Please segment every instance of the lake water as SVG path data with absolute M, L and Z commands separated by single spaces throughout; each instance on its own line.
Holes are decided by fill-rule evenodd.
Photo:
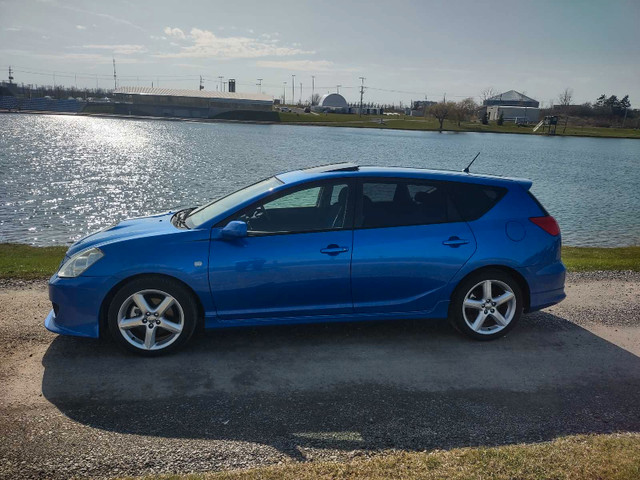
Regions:
M 347 161 L 373 165 L 397 165 L 461 170 L 479 150 L 481 155 L 472 168 L 472 172 L 531 178 L 534 182 L 532 190 L 560 223 L 565 244 L 610 246 L 640 244 L 640 141 L 627 139 L 566 138 L 502 134 L 415 132 L 346 128 L 182 122 L 16 114 L 2 114 L 0 118 L 0 242 L 18 242 L 39 245 L 67 244 L 90 232 L 125 218 L 159 212 L 181 205 L 196 205 L 275 173 L 313 165 Z

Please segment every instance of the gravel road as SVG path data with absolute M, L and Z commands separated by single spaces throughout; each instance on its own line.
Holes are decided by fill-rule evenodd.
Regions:
M 46 331 L 41 323 L 49 309 L 45 282 L 0 282 L 0 433 L 0 478 L 53 478 L 118 476 L 230 469 L 293 461 L 342 460 L 390 449 L 419 450 L 548 440 L 566 434 L 640 430 L 640 273 L 596 273 L 568 275 L 566 302 L 545 311 L 527 315 L 507 338 L 487 343 L 469 341 L 455 333 L 446 322 L 395 322 L 239 329 L 213 332 L 195 340 L 188 349 L 168 357 L 146 359 L 124 354 L 113 343 L 56 336 Z

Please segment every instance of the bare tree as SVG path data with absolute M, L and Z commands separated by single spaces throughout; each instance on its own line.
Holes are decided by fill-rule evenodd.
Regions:
M 318 105 L 319 101 L 321 97 L 320 94 L 316 93 L 314 93 L 311 97 L 311 105 Z
M 457 122 L 457 125 L 460 126 L 460 121 L 468 121 L 472 116 L 478 107 L 476 103 L 473 98 L 469 97 L 462 100 L 456 103 L 452 116 Z
M 559 105 L 560 105 L 563 111 L 565 117 L 565 121 L 563 131 L 563 135 L 565 132 L 567 127 L 568 121 L 568 108 L 571 103 L 573 96 L 573 90 L 567 86 L 558 96 Z
M 570 105 L 573 97 L 573 91 L 570 87 L 566 87 L 563 92 L 558 95 L 559 106 L 560 105 L 566 108 Z
M 455 103 L 451 102 L 442 102 L 432 105 L 429 109 L 429 113 L 435 117 L 439 122 L 439 131 L 443 131 L 443 123 L 446 118 L 455 110 Z
M 495 88 L 490 86 L 486 88 L 481 91 L 481 97 L 483 102 L 492 97 L 498 94 Z

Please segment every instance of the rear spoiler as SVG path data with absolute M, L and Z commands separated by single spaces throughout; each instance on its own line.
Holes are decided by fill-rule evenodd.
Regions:
M 514 182 L 520 185 L 525 191 L 529 191 L 533 183 L 533 181 L 528 179 L 520 178 L 508 178 L 506 179 Z

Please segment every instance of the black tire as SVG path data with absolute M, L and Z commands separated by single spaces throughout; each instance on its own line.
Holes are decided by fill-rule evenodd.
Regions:
M 117 292 L 109 305 L 107 323 L 112 337 L 118 345 L 128 351 L 144 356 L 157 356 L 172 352 L 184 346 L 193 334 L 198 322 L 198 306 L 192 292 L 179 282 L 166 277 L 152 276 L 145 276 L 136 278 L 124 284 Z M 156 308 L 162 300 L 162 293 L 171 296 L 175 300 L 167 310 L 165 315 L 160 316 L 159 321 L 153 313 L 146 317 L 138 308 L 136 303 L 131 298 L 134 294 L 143 292 L 143 297 L 147 302 L 148 306 Z M 124 312 L 134 310 L 128 317 L 143 317 L 144 325 L 133 327 L 125 332 L 119 328 L 118 319 L 121 308 Z M 160 339 L 154 349 L 145 349 L 143 341 L 148 326 L 150 330 L 156 329 L 156 336 L 160 332 Z M 165 330 L 158 322 L 164 319 L 174 321 L 173 325 L 180 325 L 182 330 L 178 333 Z M 139 344 L 138 339 L 143 343 Z
M 486 341 L 493 340 L 505 336 L 516 326 L 523 312 L 523 296 L 521 287 L 512 275 L 499 269 L 485 269 L 470 275 L 461 282 L 453 293 L 449 310 L 449 319 L 454 328 L 463 334 L 475 340 Z M 464 308 L 464 302 L 467 295 L 475 287 L 473 295 L 480 296 L 481 288 L 476 286 L 487 280 L 495 282 L 493 286 L 494 291 L 500 292 L 503 285 L 507 285 L 515 296 L 515 304 L 496 306 L 490 306 L 485 310 L 479 309 L 478 314 L 488 312 L 487 325 L 479 332 L 472 329 L 465 319 L 465 312 L 468 320 L 473 313 L 474 309 Z M 492 307 L 501 315 L 508 312 L 514 314 L 506 326 L 502 327 L 492 316 Z M 493 333 L 490 328 L 500 328 Z M 478 300 L 484 302 L 484 298 Z

